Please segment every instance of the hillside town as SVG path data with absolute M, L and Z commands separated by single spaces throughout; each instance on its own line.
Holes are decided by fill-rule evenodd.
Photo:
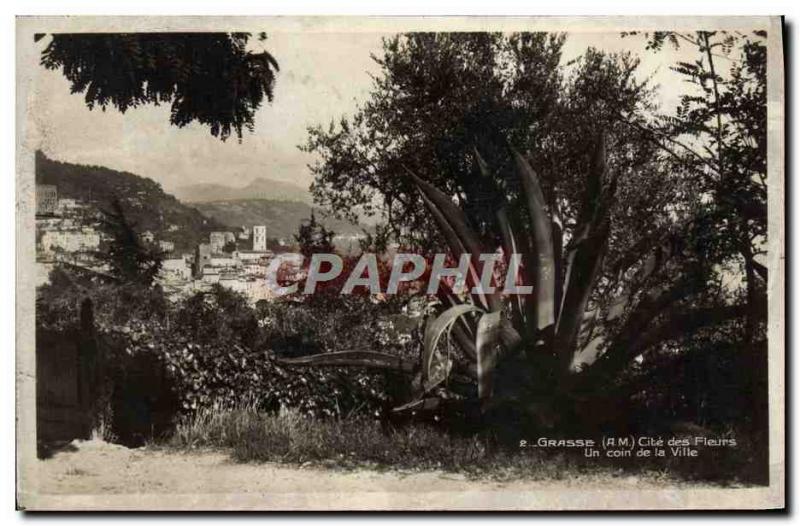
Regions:
M 242 294 L 252 303 L 273 298 L 265 280 L 266 270 L 274 254 L 267 246 L 268 242 L 266 225 L 241 226 L 237 232 L 227 231 L 211 231 L 206 242 L 198 243 L 192 253 L 176 253 L 174 242 L 160 238 L 162 233 L 148 231 L 139 233 L 139 242 L 157 249 L 163 256 L 161 271 L 157 280 L 169 298 L 175 300 L 209 289 L 216 283 Z M 76 199 L 59 197 L 57 185 L 36 185 L 36 236 L 37 286 L 48 282 L 50 272 L 56 264 L 78 267 L 100 273 L 107 271 L 96 256 L 105 240 L 100 227 L 101 212 L 93 205 Z M 175 229 L 178 225 L 170 225 L 168 229 Z

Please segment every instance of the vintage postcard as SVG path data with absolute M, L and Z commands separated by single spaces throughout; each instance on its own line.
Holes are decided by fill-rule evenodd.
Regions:
M 17 503 L 24 510 L 759 510 L 785 507 L 784 238 L 784 25 L 780 17 L 444 17 L 440 18 L 256 17 L 19 17 L 17 23 L 16 381 L 17 385 Z

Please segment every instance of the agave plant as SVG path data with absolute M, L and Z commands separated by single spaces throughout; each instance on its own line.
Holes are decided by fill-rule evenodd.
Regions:
M 404 372 L 412 378 L 411 399 L 395 410 L 422 412 L 440 407 L 442 387 L 449 379 L 467 380 L 476 386 L 477 404 L 483 415 L 503 406 L 513 406 L 539 423 L 552 423 L 559 404 L 575 394 L 581 384 L 575 379 L 588 377 L 573 366 L 576 355 L 601 355 L 600 350 L 616 349 L 605 358 L 631 357 L 639 344 L 635 338 L 670 302 L 680 297 L 680 287 L 654 287 L 636 301 L 642 312 L 630 314 L 631 294 L 624 294 L 606 303 L 606 309 L 590 308 L 590 297 L 598 281 L 609 239 L 611 209 L 618 181 L 606 169 L 605 139 L 599 138 L 585 179 L 586 195 L 578 214 L 578 224 L 565 247 L 558 207 L 546 201 L 536 172 L 521 154 L 512 149 L 525 214 L 514 214 L 507 203 L 497 211 L 504 255 L 521 254 L 523 260 L 522 279 L 532 286 L 532 294 L 503 297 L 497 292 L 472 291 L 464 298 L 445 287 L 439 295 L 443 309 L 437 317 L 429 319 L 425 328 L 421 356 L 419 363 L 383 353 L 365 351 L 339 352 L 286 360 L 292 364 L 370 367 Z M 409 172 L 452 255 L 470 254 L 470 276 L 475 284 L 483 269 L 479 255 L 488 251 L 470 225 L 463 211 L 446 194 L 414 174 Z M 656 271 L 679 248 L 677 243 L 658 244 L 651 253 L 638 254 L 640 281 Z M 612 335 L 602 328 L 625 313 L 625 324 Z M 485 178 L 490 176 L 489 168 L 476 151 L 479 169 Z M 608 368 L 611 359 L 596 362 L 599 369 Z M 624 265 L 619 272 L 627 271 L 631 265 Z M 459 350 L 454 357 L 451 348 Z

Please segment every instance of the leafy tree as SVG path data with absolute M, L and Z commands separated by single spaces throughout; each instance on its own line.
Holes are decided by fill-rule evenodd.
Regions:
M 316 217 L 312 209 L 310 219 L 302 223 L 298 230 L 298 234 L 294 236 L 296 241 L 299 245 L 301 253 L 308 258 L 315 253 L 334 253 L 334 248 L 332 240 L 335 235 L 333 231 L 326 229 L 324 225 L 316 220 Z
M 441 295 L 440 316 L 427 327 L 422 361 L 416 366 L 376 355 L 361 361 L 380 368 L 411 370 L 417 396 L 403 409 L 421 411 L 455 399 L 478 400 L 486 413 L 511 409 L 523 420 L 543 426 L 569 422 L 577 407 L 601 396 L 631 396 L 619 388 L 621 379 L 652 353 L 677 348 L 700 332 L 742 319 L 743 308 L 729 302 L 720 288 L 719 259 L 707 259 L 702 234 L 709 229 L 694 182 L 683 170 L 674 170 L 661 143 L 642 133 L 655 109 L 650 88 L 634 79 L 638 62 L 627 55 L 608 55 L 591 49 L 565 69 L 559 66 L 560 38 L 543 35 L 405 35 L 384 43 L 383 75 L 376 81 L 373 98 L 351 119 L 343 119 L 337 127 L 311 129 L 307 148 L 322 156 L 315 168 L 315 198 L 345 212 L 360 204 L 367 210 L 379 203 L 399 237 L 446 247 L 452 254 L 471 253 L 476 276 L 482 272 L 476 255 L 501 247 L 504 254 L 523 253 L 525 282 L 534 286 L 532 296 L 503 298 L 495 294 Z M 305 358 L 302 363 L 325 365 L 352 363 L 358 356 L 342 354 Z M 458 391 L 458 377 L 478 389 Z
M 693 62 L 680 62 L 672 68 L 694 86 L 694 91 L 683 95 L 674 116 L 663 116 L 658 126 L 648 130 L 670 153 L 678 169 L 688 170 L 698 193 L 708 196 L 703 218 L 709 223 L 706 238 L 710 257 L 715 261 L 728 261 L 737 257 L 744 271 L 750 314 L 747 341 L 753 342 L 759 319 L 765 315 L 765 285 L 768 269 L 755 258 L 766 254 L 767 216 L 767 182 L 766 58 L 765 32 L 759 31 L 747 36 L 720 31 L 700 31 L 695 33 L 657 32 L 647 35 L 647 48 L 658 51 L 668 42 L 674 47 L 689 46 L 697 50 L 698 58 Z M 723 64 L 728 66 L 727 75 L 723 70 Z
M 102 210 L 102 217 L 100 221 L 100 228 L 109 237 L 106 249 L 98 253 L 98 259 L 110 266 L 110 273 L 124 283 L 134 283 L 149 287 L 160 272 L 163 257 L 161 253 L 154 248 L 143 244 L 132 223 L 128 220 L 119 199 L 113 199 L 109 210 Z
M 528 129 L 534 128 L 551 113 L 559 86 L 558 65 L 563 38 L 541 34 L 504 37 L 498 34 L 476 33 L 414 33 L 386 39 L 382 55 L 374 58 L 383 71 L 376 79 L 371 97 L 352 118 L 343 118 L 336 126 L 311 128 L 304 149 L 320 156 L 321 161 L 311 168 L 316 178 L 312 189 L 316 201 L 341 216 L 356 219 L 359 212 L 383 218 L 394 234 L 408 244 L 429 245 L 434 231 L 421 211 L 419 198 L 406 169 L 410 169 L 452 193 L 468 209 L 480 228 L 484 229 L 495 221 L 491 211 L 492 195 L 486 184 L 477 178 L 473 152 L 476 145 L 489 161 L 504 159 L 500 154 L 512 134 L 530 140 Z M 511 88 L 520 93 L 527 89 L 538 96 L 524 99 L 504 96 Z M 510 170 L 510 164 L 500 162 L 501 176 Z M 523 70 L 538 73 L 521 79 Z
M 209 127 L 212 134 L 225 140 L 233 131 L 241 140 L 243 129 L 252 129 L 256 112 L 266 97 L 271 103 L 278 62 L 266 51 L 256 53 L 247 49 L 250 33 L 202 33 L 97 33 L 53 34 L 41 57 L 41 64 L 49 69 L 61 69 L 71 84 L 71 93 L 84 93 L 87 106 L 91 109 L 97 106 L 105 109 L 109 104 L 122 112 L 143 104 L 171 103 L 170 123 L 179 127 L 195 121 Z M 267 35 L 261 33 L 258 39 L 265 40 Z M 45 35 L 36 35 L 37 41 Z
M 567 69 L 559 65 L 564 37 L 539 33 L 503 35 L 483 34 L 409 34 L 385 41 L 383 56 L 376 59 L 384 71 L 376 80 L 372 97 L 355 115 L 326 130 L 319 127 L 309 130 L 308 148 L 323 159 L 313 167 L 315 199 L 345 216 L 360 206 L 369 211 L 383 214 L 389 229 L 408 246 L 442 246 L 445 241 L 432 221 L 410 172 L 445 192 L 464 212 L 480 241 L 490 248 L 503 242 L 503 224 L 511 221 L 530 228 L 529 218 L 518 212 L 527 206 L 510 145 L 527 155 L 537 174 L 555 224 L 553 230 L 556 260 L 568 253 L 587 218 L 581 214 L 599 189 L 585 184 L 598 134 L 603 129 L 608 143 L 605 160 L 609 178 L 617 180 L 617 198 L 610 203 L 612 220 L 597 288 L 592 289 L 591 304 L 606 310 L 612 298 L 623 289 L 635 297 L 641 284 L 630 278 L 644 254 L 665 242 L 693 211 L 683 180 L 664 165 L 658 148 L 619 117 L 622 113 L 644 122 L 644 114 L 653 110 L 652 91 L 633 77 L 639 62 L 626 55 L 608 55 L 591 48 Z M 564 280 L 565 265 L 558 265 L 556 280 Z M 508 203 L 503 219 L 496 213 Z
M 766 254 L 767 226 L 767 67 L 766 32 L 760 31 L 748 34 L 719 31 L 699 31 L 694 33 L 660 32 L 645 35 L 648 49 L 658 52 L 665 45 L 689 47 L 697 52 L 694 62 L 679 62 L 672 67 L 694 89 L 682 97 L 673 115 L 666 115 L 641 130 L 667 153 L 674 170 L 684 172 L 694 192 L 701 198 L 693 231 L 707 261 L 743 275 L 742 287 L 737 285 L 729 302 L 745 307 L 745 325 L 720 345 L 733 345 L 739 352 L 736 363 L 748 372 L 740 384 L 747 413 L 743 420 L 754 434 L 756 443 L 766 444 L 768 404 L 767 388 L 768 366 L 766 334 L 767 310 L 767 269 L 758 259 Z M 767 447 L 753 449 L 766 465 Z
M 628 206 L 619 208 L 639 231 L 650 230 L 663 236 L 668 221 L 658 206 L 678 200 L 678 180 L 655 163 L 657 148 L 617 118 L 621 111 L 638 115 L 652 109 L 651 91 L 633 79 L 638 62 L 627 55 L 609 55 L 590 49 L 567 70 L 559 65 L 564 36 L 542 34 L 414 34 L 386 39 L 382 56 L 375 58 L 383 72 L 376 78 L 372 96 L 354 115 L 328 127 L 311 127 L 305 149 L 318 155 L 321 160 L 311 167 L 316 179 L 311 187 L 317 202 L 341 216 L 355 219 L 360 212 L 381 217 L 395 238 L 404 246 L 428 249 L 443 241 L 429 220 L 409 170 L 445 191 L 468 213 L 471 224 L 481 236 L 496 243 L 502 239 L 496 211 L 505 199 L 512 201 L 512 211 L 522 205 L 520 187 L 507 146 L 529 153 L 549 197 L 562 196 L 557 204 L 567 240 L 575 224 L 583 190 L 581 174 L 587 171 L 598 129 L 606 129 L 609 142 L 609 167 L 631 183 L 620 185 Z M 476 149 L 490 169 L 487 177 L 481 177 Z M 630 240 L 628 224 L 619 222 L 621 242 Z
M 377 224 L 372 232 L 365 230 L 363 231 L 364 235 L 359 241 L 359 248 L 362 253 L 367 253 L 382 254 L 386 253 L 390 243 L 392 234 L 391 228 L 386 225 Z

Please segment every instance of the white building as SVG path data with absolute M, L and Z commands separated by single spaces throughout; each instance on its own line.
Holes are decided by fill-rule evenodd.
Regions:
M 187 281 L 191 279 L 191 267 L 187 262 L 185 258 L 181 257 L 182 258 L 174 258 L 164 259 L 162 263 L 161 274 L 162 279 L 170 281 Z
M 69 253 L 92 251 L 96 251 L 99 247 L 100 241 L 100 234 L 91 227 L 85 227 L 67 230 L 51 230 L 43 233 L 41 239 L 41 247 L 44 252 L 51 253 L 58 251 Z
M 218 256 L 212 255 L 208 263 L 211 267 L 232 268 L 239 267 L 241 263 L 238 258 L 230 256 Z
M 57 208 L 56 210 L 58 214 L 64 216 L 73 215 L 77 212 L 83 210 L 87 208 L 84 204 L 73 198 L 62 198 L 58 200 Z
M 211 267 L 207 267 L 203 269 L 202 281 L 208 283 L 218 283 L 220 280 L 220 269 L 215 268 Z
M 245 263 L 242 268 L 244 275 L 248 276 L 261 277 L 265 277 L 266 273 L 267 267 L 258 263 Z
M 211 252 L 215 254 L 222 252 L 224 247 L 226 243 L 226 232 L 210 232 L 209 239 L 211 248 Z
M 219 284 L 229 289 L 242 294 L 247 295 L 248 293 L 248 281 L 233 275 L 228 274 L 220 276 Z
M 253 226 L 253 252 L 265 252 L 267 247 L 266 226 Z
M 239 258 L 242 262 L 253 263 L 253 262 L 262 264 L 267 265 L 273 254 L 269 251 L 256 252 L 250 251 L 238 251 L 237 253 Z
M 174 251 L 174 242 L 170 241 L 160 240 L 159 243 L 159 247 L 161 251 L 168 253 L 170 253 Z

